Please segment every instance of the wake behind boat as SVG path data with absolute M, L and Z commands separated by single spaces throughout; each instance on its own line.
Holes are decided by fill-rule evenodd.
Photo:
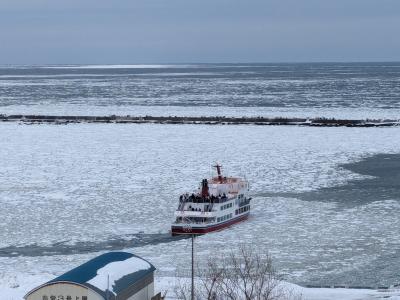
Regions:
M 180 196 L 178 208 L 175 213 L 176 218 L 171 227 L 171 231 L 172 235 L 186 234 L 193 235 L 203 234 L 222 229 L 248 218 L 250 211 L 250 198 L 246 196 L 249 189 L 249 185 L 247 180 L 237 177 L 223 177 L 221 171 L 221 165 L 214 166 L 217 170 L 217 176 L 210 179 L 203 179 L 198 192 L 190 194 L 187 193 Z

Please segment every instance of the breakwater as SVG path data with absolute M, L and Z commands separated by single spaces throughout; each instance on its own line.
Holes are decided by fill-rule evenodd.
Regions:
M 345 119 L 325 118 L 296 118 L 274 117 L 235 117 L 213 116 L 202 116 L 198 117 L 192 116 L 187 117 L 183 116 L 118 116 L 114 115 L 106 116 L 84 116 L 40 115 L 21 115 L 23 114 L 8 115 L 0 114 L 0 122 L 19 122 L 27 124 L 59 124 L 82 123 L 109 123 L 132 124 L 150 123 L 159 124 L 195 124 L 218 125 L 270 125 L 275 126 L 279 125 L 328 127 L 387 127 L 400 125 L 400 120 Z

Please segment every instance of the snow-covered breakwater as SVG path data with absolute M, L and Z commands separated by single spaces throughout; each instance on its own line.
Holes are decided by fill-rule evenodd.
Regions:
M 7 115 L 0 115 L 0 121 L 5 122 L 10 121 L 28 123 L 26 124 L 43 123 L 65 124 L 72 123 L 130 123 L 136 124 L 145 123 L 168 124 L 197 124 L 216 125 L 220 124 L 227 125 L 283 125 L 314 126 L 323 127 L 336 127 L 340 126 L 351 127 L 376 127 L 399 126 L 400 120 L 364 119 L 346 119 L 324 118 L 306 118 L 266 117 L 236 117 L 214 116 L 203 116 L 199 117 L 193 116 L 121 116 L 114 115 L 108 116 L 77 116 L 69 115 L 65 116 L 57 115 L 21 115 L 23 114 Z

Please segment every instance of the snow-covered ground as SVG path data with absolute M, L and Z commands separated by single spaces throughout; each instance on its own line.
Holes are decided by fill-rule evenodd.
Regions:
M 300 298 L 296 299 L 307 300 L 370 300 L 379 299 L 400 300 L 400 290 L 396 289 L 382 290 L 358 289 L 332 288 L 306 288 L 287 283 L 282 283 L 283 287 Z M 0 291 L 2 300 L 22 300 L 26 292 L 35 287 L 53 278 L 47 274 L 43 274 L 42 276 L 21 275 L 20 278 L 15 277 L 11 278 L 3 278 L 0 281 Z M 174 287 L 177 283 L 175 277 L 155 277 L 155 291 L 163 294 L 166 293 L 166 300 L 177 300 L 174 290 Z M 16 283 L 19 279 L 22 283 Z
M 286 291 L 286 294 L 292 296 L 288 300 L 292 299 L 301 300 L 368 300 L 379 299 L 400 300 L 400 289 L 381 290 L 361 289 L 335 288 L 306 288 L 293 284 L 283 282 L 279 285 L 279 289 Z M 166 295 L 166 300 L 176 300 L 178 299 L 173 288 L 179 284 L 175 277 L 156 277 L 155 280 L 156 289 Z
M 343 281 L 328 282 L 331 275 L 335 278 L 351 270 L 360 270 L 360 285 L 370 285 L 371 274 L 364 278 L 363 267 L 372 265 L 379 269 L 379 258 L 386 255 L 398 263 L 397 250 L 400 243 L 399 228 L 400 203 L 395 199 L 362 204 L 346 208 L 334 203 L 302 200 L 296 197 L 285 197 L 280 193 L 312 191 L 320 188 L 344 184 L 350 180 L 366 178 L 339 167 L 341 163 L 352 162 L 377 153 L 397 153 L 400 148 L 400 128 L 324 128 L 243 126 L 83 124 L 62 126 L 50 125 L 25 125 L 1 123 L 0 128 L 0 205 L 0 250 L 13 245 L 28 248 L 33 244 L 57 247 L 57 243 L 75 244 L 81 241 L 99 241 L 125 237 L 130 234 L 142 232 L 149 234 L 168 233 L 179 194 L 195 187 L 202 178 L 210 176 L 210 165 L 216 161 L 222 162 L 227 174 L 246 175 L 250 182 L 253 199 L 253 211 L 250 220 L 226 230 L 200 237 L 196 241 L 196 252 L 198 259 L 205 259 L 212 253 L 228 251 L 237 246 L 238 239 L 247 244 L 255 243 L 269 252 L 277 266 L 290 282 L 312 282 L 322 276 L 328 285 L 348 284 L 348 277 L 343 276 Z M 31 288 L 50 279 L 91 258 L 99 253 L 70 255 L 0 257 L 0 292 L 10 299 L 18 300 Z M 162 286 L 164 279 L 172 277 L 176 268 L 188 265 L 190 245 L 188 240 L 177 240 L 169 243 L 143 246 L 128 250 L 150 261 L 157 269 L 157 282 Z M 301 289 L 307 299 L 373 299 L 385 294 L 374 290 Z M 398 274 L 387 274 L 387 278 L 376 278 L 376 282 L 388 285 L 398 283 L 393 280 Z

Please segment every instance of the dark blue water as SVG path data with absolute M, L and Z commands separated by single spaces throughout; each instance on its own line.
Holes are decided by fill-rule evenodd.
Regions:
M 311 64 L 221 64 L 145 66 L 62 66 L 0 67 L 0 109 L 12 106 L 59 105 L 100 106 L 208 106 L 231 107 L 327 108 L 372 108 L 387 109 L 400 108 L 400 63 L 315 63 Z

